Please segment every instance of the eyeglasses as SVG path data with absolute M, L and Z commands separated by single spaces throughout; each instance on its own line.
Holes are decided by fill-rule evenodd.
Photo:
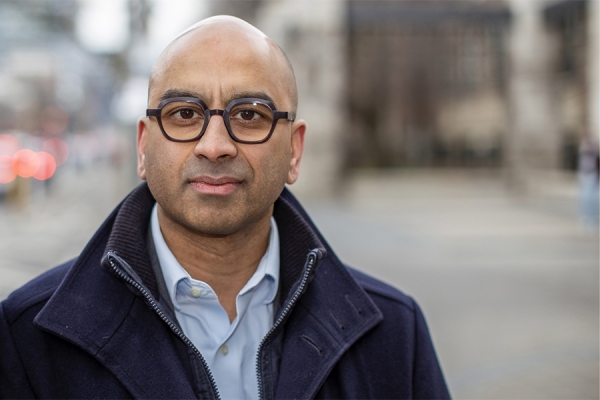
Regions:
M 165 138 L 175 142 L 190 142 L 198 140 L 202 137 L 209 123 L 211 116 L 216 115 L 222 115 L 228 133 L 233 140 L 241 143 L 256 144 L 266 142 L 271 136 L 279 119 L 294 121 L 295 117 L 293 113 L 278 111 L 272 102 L 256 98 L 242 98 L 231 101 L 224 110 L 220 109 L 210 110 L 201 99 L 190 97 L 177 97 L 163 100 L 156 109 L 146 109 L 146 116 L 153 116 L 157 118 L 158 123 Z

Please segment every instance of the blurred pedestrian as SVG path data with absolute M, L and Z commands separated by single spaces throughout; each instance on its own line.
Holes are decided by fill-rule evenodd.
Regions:
M 599 169 L 600 159 L 598 145 L 593 142 L 590 137 L 586 136 L 581 140 L 579 149 L 578 166 L 578 176 L 580 191 L 580 211 L 582 223 L 585 229 L 589 231 L 597 231 L 599 222 L 599 180 L 600 176 Z

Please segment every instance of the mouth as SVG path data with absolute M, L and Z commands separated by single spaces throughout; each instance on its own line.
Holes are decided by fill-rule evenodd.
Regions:
M 231 194 L 243 183 L 238 179 L 226 176 L 221 177 L 201 176 L 191 180 L 190 185 L 201 194 L 223 196 Z

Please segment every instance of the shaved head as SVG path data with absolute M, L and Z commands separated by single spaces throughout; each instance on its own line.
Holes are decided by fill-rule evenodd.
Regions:
M 267 61 L 269 71 L 287 95 L 289 102 L 288 108 L 291 112 L 296 113 L 298 100 L 298 95 L 293 68 L 289 59 L 281 47 L 274 42 L 261 31 L 252 25 L 238 18 L 230 16 L 215 16 L 200 21 L 186 29 L 180 34 L 165 48 L 156 61 L 151 72 L 149 82 L 149 102 L 150 102 L 155 84 L 163 78 L 164 74 L 172 68 L 174 61 L 190 52 L 201 52 L 208 47 L 224 46 L 224 51 L 229 50 L 225 46 L 229 45 L 233 57 L 239 50 L 230 44 L 236 44 L 240 47 L 245 47 L 243 51 L 251 49 L 254 57 Z
M 305 121 L 289 116 L 296 113 L 297 91 L 293 70 L 283 51 L 260 30 L 240 19 L 226 16 L 207 18 L 190 27 L 169 44 L 158 58 L 152 70 L 148 95 L 148 108 L 159 111 L 140 119 L 138 123 L 138 175 L 148 181 L 148 186 L 159 206 L 158 213 L 162 229 L 169 224 L 175 236 L 204 235 L 252 237 L 255 228 L 268 235 L 274 203 L 286 185 L 296 182 L 304 146 Z M 249 143 L 240 141 L 231 130 L 231 120 L 250 129 L 264 123 L 273 124 L 264 142 Z M 168 118 L 180 127 L 191 127 L 190 122 L 202 122 L 203 126 L 194 126 L 199 136 L 191 141 L 177 142 L 170 138 L 162 122 Z M 256 99 L 267 105 L 270 111 L 231 107 L 237 104 L 250 104 L 247 99 Z M 202 109 L 188 105 L 198 99 Z M 207 113 L 207 110 L 228 110 L 220 113 Z

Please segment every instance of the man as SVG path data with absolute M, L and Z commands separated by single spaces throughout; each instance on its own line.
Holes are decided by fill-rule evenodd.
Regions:
M 449 398 L 422 314 L 414 301 L 391 287 L 342 265 L 285 185 L 297 180 L 307 124 L 296 117 L 297 95 L 293 71 L 281 49 L 253 26 L 233 17 L 213 17 L 198 23 L 171 43 L 160 56 L 151 73 L 147 116 L 138 122 L 138 174 L 146 182 L 134 190 L 105 221 L 77 259 L 55 268 L 13 293 L 0 308 L 0 393 L 1 397 L 84 398 Z

